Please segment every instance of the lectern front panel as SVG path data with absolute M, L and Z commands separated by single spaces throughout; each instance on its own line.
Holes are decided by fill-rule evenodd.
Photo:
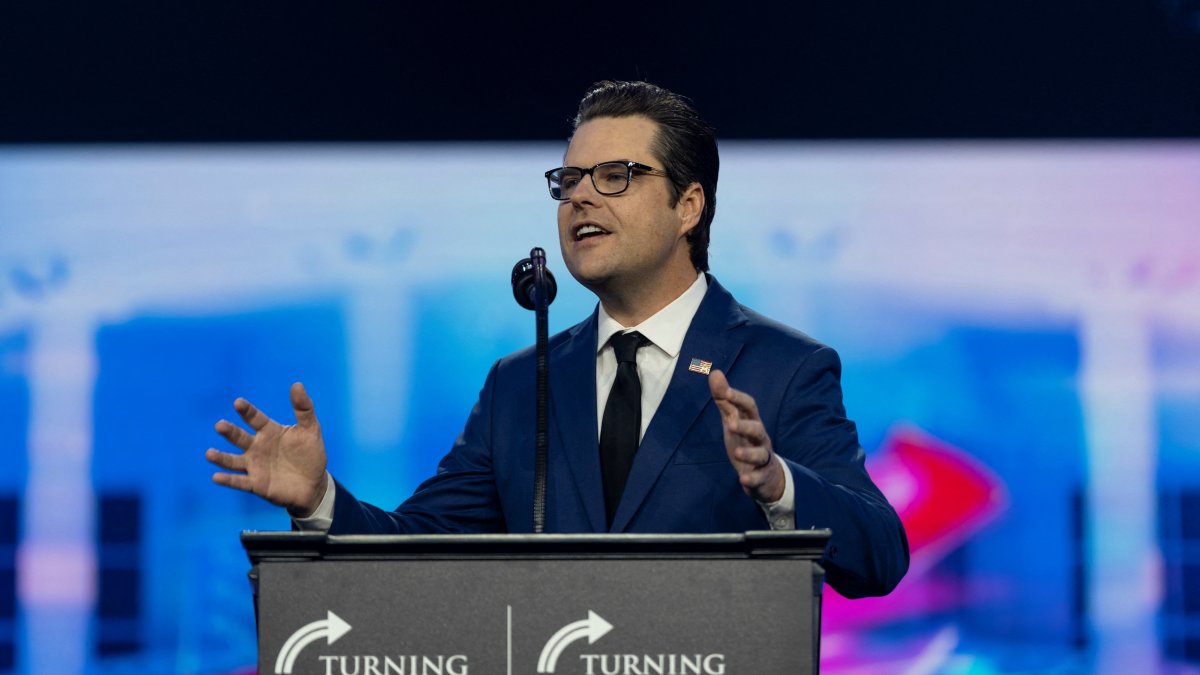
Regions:
M 259 574 L 260 672 L 365 675 L 442 675 L 538 673 L 629 675 L 707 675 L 811 672 L 813 621 L 813 565 L 799 560 L 509 560 L 499 564 L 489 560 L 282 562 L 262 565 Z

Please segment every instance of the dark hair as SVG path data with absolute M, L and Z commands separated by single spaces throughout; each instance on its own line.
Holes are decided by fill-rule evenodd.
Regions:
M 655 136 L 652 149 L 664 164 L 672 186 L 673 199 L 671 205 L 675 205 L 685 189 L 694 182 L 699 183 L 704 192 L 705 204 L 697 224 L 687 235 L 691 262 L 698 271 L 707 271 L 710 226 L 715 213 L 719 158 L 714 130 L 700 116 L 690 99 L 652 84 L 640 81 L 606 81 L 592 85 L 582 99 L 574 123 L 574 129 L 593 119 L 611 117 L 645 116 L 657 124 L 658 130 Z

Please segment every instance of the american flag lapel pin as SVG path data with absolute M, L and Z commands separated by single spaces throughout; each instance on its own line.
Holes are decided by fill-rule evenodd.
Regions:
M 703 360 L 696 358 L 692 358 L 688 368 L 689 371 L 699 373 L 705 375 L 709 375 L 712 367 L 712 362 Z

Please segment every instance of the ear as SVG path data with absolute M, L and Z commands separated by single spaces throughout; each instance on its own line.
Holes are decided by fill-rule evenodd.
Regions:
M 675 207 L 675 211 L 679 219 L 679 236 L 684 237 L 698 224 L 706 202 L 703 187 L 697 182 L 693 182 L 682 192 Z

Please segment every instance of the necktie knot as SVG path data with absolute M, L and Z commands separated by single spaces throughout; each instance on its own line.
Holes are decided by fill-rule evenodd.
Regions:
M 649 343 L 648 339 L 637 331 L 632 331 L 625 333 L 617 333 L 612 336 L 610 343 L 613 347 L 617 362 L 620 363 L 636 363 L 636 355 L 639 348 Z

